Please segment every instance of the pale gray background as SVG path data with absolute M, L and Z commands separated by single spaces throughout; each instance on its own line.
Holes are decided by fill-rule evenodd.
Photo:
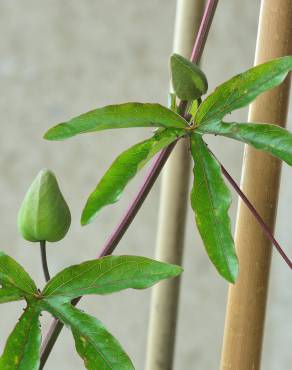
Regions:
M 116 155 L 122 150 L 149 134 L 148 130 L 138 129 L 102 133 L 84 136 L 62 143 L 44 142 L 41 136 L 52 124 L 93 108 L 107 104 L 132 100 L 165 103 L 168 86 L 168 57 L 171 52 L 176 0 L 119 1 L 109 0 L 46 0 L 0 0 L 0 109 L 1 115 L 0 160 L 1 179 L 0 184 L 1 248 L 20 261 L 42 287 L 43 277 L 40 270 L 38 247 L 22 240 L 17 232 L 16 221 L 18 209 L 27 188 L 41 167 L 49 167 L 55 171 L 72 211 L 73 223 L 68 236 L 60 244 L 49 246 L 50 269 L 53 274 L 69 264 L 94 257 L 110 232 L 119 219 L 142 179 L 143 174 L 130 185 L 119 204 L 103 210 L 94 223 L 84 229 L 79 226 L 79 216 L 87 196 Z M 227 285 L 215 272 L 209 262 L 198 238 L 191 211 L 189 213 L 183 281 L 175 364 L 174 370 L 197 369 L 218 370 L 224 320 Z M 228 77 L 252 66 L 255 47 L 259 1 L 223 0 L 219 6 L 204 58 L 204 69 L 210 79 L 210 89 Z M 122 293 L 106 297 L 91 297 L 83 300 L 81 307 L 100 318 L 119 339 L 132 358 L 137 369 L 143 369 L 144 363 L 150 291 Z M 290 320 L 292 305 L 290 271 L 275 252 L 273 263 L 262 369 L 267 370 L 285 370 L 291 368 L 291 349 L 292 333 Z M 158 183 L 119 247 L 118 252 L 153 256 L 154 250 L 159 192 Z M 284 165 L 277 232 L 279 238 L 291 256 L 292 235 L 291 230 L 292 170 Z M 83 369 L 83 364 L 76 354 L 70 332 L 65 329 L 47 365 L 47 370 Z M 234 176 L 239 180 L 242 152 L 242 145 L 217 139 L 212 141 L 212 147 Z M 0 346 L 2 351 L 5 340 L 21 311 L 22 304 L 11 303 L 0 307 Z M 239 111 L 234 118 L 246 120 L 246 111 Z M 231 211 L 234 217 L 236 207 L 235 203 Z

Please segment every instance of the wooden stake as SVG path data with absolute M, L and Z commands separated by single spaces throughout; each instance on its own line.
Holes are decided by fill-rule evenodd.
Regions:
M 180 265 L 182 261 L 184 239 L 185 223 L 189 193 L 190 157 L 186 140 L 180 140 L 177 144 L 168 161 L 163 172 L 159 221 L 157 243 L 156 258 L 163 261 Z M 173 363 L 173 355 L 175 342 L 176 326 L 180 279 L 172 279 L 174 280 L 165 281 L 154 287 L 152 297 L 147 351 L 146 370 L 168 370 L 172 369 Z M 196 34 L 202 16 L 204 5 L 204 0 L 178 0 L 177 7 L 174 41 L 174 52 L 186 57 L 190 57 Z
M 240 201 L 238 212 L 235 237 L 240 266 L 240 272 L 239 277 L 235 285 L 230 287 L 229 291 L 221 366 L 221 370 L 258 370 L 260 366 L 267 293 L 271 254 L 271 246 L 251 214 L 244 204 Z M 275 224 L 281 167 L 281 163 L 273 157 L 246 146 L 244 155 L 241 188 L 273 231 Z M 292 0 L 263 0 L 261 6 L 255 64 L 259 64 L 273 58 L 292 54 Z M 249 113 L 249 121 L 254 122 L 275 123 L 284 127 L 286 120 L 289 94 L 290 76 L 281 86 L 262 95 L 251 105 Z M 283 262 L 283 268 L 288 268 Z

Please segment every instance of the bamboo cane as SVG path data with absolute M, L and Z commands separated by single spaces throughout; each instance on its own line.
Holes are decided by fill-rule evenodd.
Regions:
M 162 178 L 161 197 L 158 232 L 157 239 L 156 259 L 175 264 L 181 264 L 183 251 L 185 223 L 187 209 L 188 191 L 190 168 L 190 158 L 186 140 L 181 140 L 176 146 L 165 167 Z M 162 283 L 153 288 L 151 307 L 146 364 L 146 370 L 168 370 L 172 369 L 175 340 L 177 312 L 178 304 L 180 279 L 173 279 Z M 203 11 L 204 4 L 204 0 L 178 0 L 176 18 L 174 38 L 174 52 L 186 57 L 190 57 L 195 37 Z
M 221 366 L 221 370 L 258 370 L 260 365 L 268 284 L 271 255 L 271 245 L 244 204 L 240 201 L 238 212 L 235 236 L 235 241 L 240 264 L 240 272 L 239 277 L 235 285 L 230 287 L 229 290 Z M 275 224 L 281 167 L 281 163 L 277 159 L 246 146 L 244 156 L 241 186 L 243 191 L 252 202 L 272 230 Z M 263 0 L 261 6 L 255 64 L 259 64 L 273 58 L 292 54 L 292 0 Z M 249 121 L 256 122 L 275 123 L 285 127 L 289 94 L 290 77 L 281 86 L 262 95 L 251 105 L 249 113 Z

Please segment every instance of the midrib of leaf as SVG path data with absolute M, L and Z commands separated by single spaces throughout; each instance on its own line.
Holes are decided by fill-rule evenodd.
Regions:
M 66 293 L 71 296 L 72 292 L 74 294 L 75 291 L 81 290 L 85 291 L 90 289 L 93 288 L 98 288 L 103 287 L 110 286 L 116 283 L 119 283 L 124 282 L 130 280 L 130 278 L 126 279 L 123 279 L 115 280 L 113 283 L 107 282 L 101 285 L 93 285 L 95 284 L 82 288 L 74 289 L 70 289 L 70 292 Z M 65 293 L 56 293 L 58 294 L 54 294 L 46 295 L 45 298 L 56 297 L 60 296 L 64 296 L 67 294 Z M 157 275 L 162 275 L 159 273 L 153 273 L 152 276 Z M 142 275 L 142 278 L 146 278 L 148 276 L 146 275 Z M 102 295 L 104 294 L 103 292 Z
M 103 354 L 96 341 L 92 341 L 88 336 L 82 333 L 80 334 L 80 331 L 78 330 L 72 329 L 77 332 L 78 332 L 79 337 L 82 334 L 82 337 L 86 339 L 96 350 L 99 354 L 100 356 L 106 363 L 110 368 L 114 370 L 114 369 L 111 363 Z M 82 355 L 82 359 L 83 358 L 85 359 L 85 355 L 84 358 Z
M 137 268 L 139 265 L 143 265 L 143 262 L 131 261 L 127 261 L 129 262 L 123 262 L 118 264 L 103 272 L 98 276 L 96 278 L 93 282 L 92 285 L 85 287 L 80 287 L 77 289 L 70 289 L 70 293 L 74 293 L 75 291 L 82 290 L 86 290 L 90 289 L 94 287 L 98 288 L 100 287 L 109 286 L 113 284 L 131 280 L 131 278 L 124 279 L 114 280 L 114 282 L 107 282 L 101 285 L 94 285 L 94 284 L 98 278 L 99 279 L 105 276 L 113 271 L 117 268 L 125 264 L 127 264 L 132 263 L 137 265 Z M 53 296 L 54 297 L 59 296 L 63 296 L 66 294 L 64 293 L 60 293 L 54 294 L 55 291 L 63 287 L 74 280 L 79 278 L 83 275 L 87 273 L 97 267 L 98 266 L 91 266 L 91 267 L 81 273 L 75 275 L 72 279 L 68 280 L 54 289 L 47 295 L 46 295 L 44 290 L 44 297 L 49 298 Z M 138 276 L 142 279 L 147 278 L 146 274 Z M 151 276 L 160 275 L 162 274 L 160 273 L 153 273 L 152 271 Z
M 32 323 L 34 318 L 34 314 L 36 310 L 35 308 L 30 307 L 30 309 L 34 309 L 34 313 L 33 311 L 31 314 L 29 325 L 29 329 L 27 337 L 26 335 L 26 340 L 21 352 L 21 354 L 19 358 L 19 361 L 17 365 L 17 369 L 19 369 L 21 364 L 21 361 L 23 357 L 29 341 L 29 335 L 32 329 Z
M 164 129 L 163 133 L 171 132 L 171 130 L 174 134 L 174 136 L 169 137 L 167 136 L 163 137 L 156 136 L 157 140 L 153 142 L 149 150 L 145 150 L 146 157 L 137 165 L 137 172 L 144 167 L 147 162 L 154 156 L 157 152 L 173 142 L 185 134 L 185 132 L 182 128 L 180 131 L 177 129 Z M 153 138 L 147 139 L 150 141 L 151 139 L 155 139 L 155 136 L 151 137 Z
M 230 104 L 233 104 L 239 100 L 243 98 L 243 96 L 248 95 L 258 89 L 256 88 L 251 88 L 250 90 L 249 88 L 249 93 L 241 96 L 235 99 L 230 103 L 231 102 L 228 102 L 229 98 L 234 94 L 234 91 L 230 93 L 229 97 L 225 100 L 227 101 L 225 105 L 219 110 L 219 112 L 226 108 L 227 106 L 227 102 L 230 106 Z M 202 125 L 206 124 L 212 120 L 212 118 L 218 114 L 218 111 L 213 113 L 206 121 L 203 121 L 204 118 L 214 105 L 216 105 L 220 99 L 220 96 L 218 96 L 218 98 L 209 108 L 202 117 L 201 122 Z M 268 78 L 263 82 L 260 84 L 262 85 L 267 83 L 277 77 L 278 74 L 279 76 L 285 72 L 285 69 L 284 69 L 279 73 L 275 73 L 272 77 Z
M 203 120 L 203 119 L 208 113 L 221 99 L 221 97 L 224 93 L 224 91 L 222 91 L 218 97 L 217 100 L 214 101 L 212 105 L 209 106 L 209 107 L 203 116 L 202 119 Z M 229 95 L 226 99 L 225 105 L 222 106 L 221 110 L 220 109 L 219 112 L 226 108 L 226 107 L 228 103 L 230 104 L 229 100 L 232 96 L 234 94 L 234 90 L 232 93 L 231 91 Z M 216 113 L 215 111 L 207 121 L 202 121 L 201 121 L 200 125 L 203 125 L 207 123 L 211 120 L 212 120 L 213 116 L 217 114 L 218 112 L 218 110 Z M 199 108 L 196 113 L 196 115 L 194 119 L 195 120 L 197 115 L 199 111 Z M 238 82 L 234 85 L 236 86 L 240 81 L 236 81 Z M 215 89 L 213 93 L 217 92 L 216 91 L 216 89 Z M 207 96 L 206 101 L 208 98 Z M 212 95 L 211 93 L 210 97 Z M 238 99 L 234 100 L 235 101 Z M 238 87 L 237 88 L 238 90 Z
M 94 340 L 93 342 L 88 335 L 83 333 L 83 332 L 77 325 L 77 329 L 73 328 L 70 322 L 70 320 L 67 320 L 64 314 L 61 310 L 61 314 L 60 314 L 58 309 L 58 305 L 54 305 L 50 304 L 50 302 L 46 300 L 46 304 L 51 307 L 53 312 L 57 311 L 59 315 L 59 319 L 60 319 L 70 325 L 72 332 L 74 331 L 78 333 L 78 335 L 83 337 L 94 347 L 101 357 L 111 369 L 115 370 L 112 366 L 111 362 L 103 355 L 102 351 Z M 82 358 L 84 359 L 83 355 Z M 77 309 L 76 309 L 77 311 L 79 310 Z M 63 320 L 61 319 L 62 317 L 63 319 Z M 69 305 L 71 304 L 66 304 Z
M 27 291 L 21 287 L 20 287 L 15 283 L 14 279 L 12 280 L 9 279 L 9 284 L 10 284 L 21 291 L 31 295 L 33 295 L 35 292 L 32 286 L 28 285 L 25 281 L 24 284 L 29 288 L 27 289 L 32 289 L 32 291 Z M 0 266 L 0 270 L 2 270 L 9 278 L 9 272 L 4 268 Z
M 12 286 L 7 286 L 9 287 L 1 287 L 0 289 L 0 303 L 7 303 L 15 301 L 23 300 L 24 298 L 22 294 L 20 294 L 18 289 Z M 1 283 L 0 285 L 1 286 Z
M 76 275 L 70 279 L 65 282 L 64 282 L 55 288 L 49 293 L 51 294 L 45 295 L 45 289 L 44 292 L 45 297 L 49 297 L 52 296 L 55 291 L 63 287 L 76 279 L 89 272 L 95 268 L 98 267 L 94 265 Z M 103 275 L 99 275 L 98 278 L 99 278 L 105 274 L 107 272 L 105 272 L 101 274 Z M 53 295 L 56 296 L 56 295 L 57 294 Z M 58 293 L 57 295 L 59 295 Z
M 209 187 L 208 177 L 207 176 L 204 165 L 202 165 L 203 163 L 200 153 L 198 151 L 198 155 L 200 159 L 200 162 L 202 166 L 204 177 L 208 193 L 209 199 L 210 199 L 212 212 L 214 216 L 213 218 L 215 221 L 215 225 L 216 229 L 219 229 L 219 232 L 214 234 L 218 242 L 217 234 L 219 237 L 219 243 L 222 254 L 224 257 L 225 261 L 229 261 L 228 257 L 225 252 L 223 247 L 222 246 L 224 243 L 222 239 L 222 234 L 220 230 L 220 227 L 217 226 L 219 225 L 218 223 L 215 211 L 215 207 L 213 201 L 213 199 L 211 195 L 211 191 Z M 232 276 L 232 273 L 229 267 L 229 263 L 227 263 L 227 268 L 229 272 L 230 276 Z

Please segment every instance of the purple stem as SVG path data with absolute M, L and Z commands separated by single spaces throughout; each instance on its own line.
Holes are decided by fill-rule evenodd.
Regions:
M 219 163 L 221 167 L 221 170 L 223 174 L 238 194 L 260 225 L 262 229 L 268 238 L 278 251 L 290 268 L 291 270 L 292 268 L 292 263 L 288 256 L 286 255 L 284 251 L 280 245 L 274 237 L 270 229 L 266 223 L 264 221 L 255 208 L 251 203 L 231 176 L 223 165 L 219 162 L 217 158 L 216 158 Z
M 206 43 L 207 37 L 209 33 L 210 27 L 212 23 L 218 3 L 218 1 L 208 0 L 202 19 L 200 25 L 198 32 L 193 49 L 190 60 L 194 63 L 198 64 L 200 60 Z
M 130 206 L 128 210 L 104 246 L 99 256 L 100 257 L 111 254 L 125 233 L 150 191 L 168 158 L 176 143 L 175 141 L 168 147 L 160 152 L 144 182 Z M 201 22 L 192 53 L 191 61 L 198 64 L 204 48 L 211 24 L 213 20 L 216 8 L 219 0 L 208 0 L 206 6 Z M 47 335 L 43 342 L 41 350 L 41 357 L 40 370 L 44 367 L 48 357 L 64 325 L 59 320 L 54 319 Z M 71 303 L 76 305 L 81 298 L 78 298 Z

